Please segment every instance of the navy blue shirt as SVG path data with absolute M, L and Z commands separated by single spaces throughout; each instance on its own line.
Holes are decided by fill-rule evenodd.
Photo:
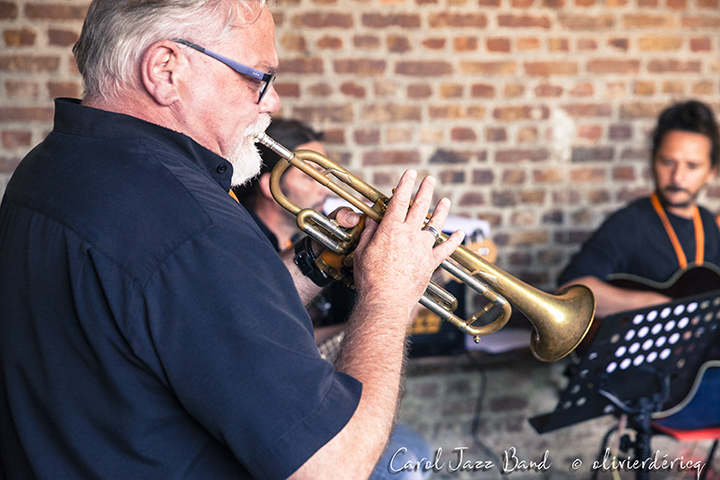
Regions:
M 357 380 L 337 372 L 319 356 L 312 334 L 312 325 L 285 266 L 247 212 L 229 196 L 231 164 L 182 134 L 127 116 L 81 106 L 76 100 L 57 100 L 54 131 L 21 162 L 8 185 L 0 209 L 0 450 L 7 479 L 66 478 L 176 479 L 285 478 L 342 429 L 358 405 L 362 386 Z
M 575 279 L 585 276 L 595 276 L 603 281 L 613 274 L 628 274 L 656 282 L 666 282 L 680 269 L 676 253 L 660 219 L 649 198 L 640 198 L 609 216 L 597 231 L 585 242 L 558 279 L 558 284 L 562 285 Z M 707 209 L 699 206 L 705 237 L 705 247 L 704 262 L 720 266 L 720 232 L 713 216 Z M 695 231 L 692 219 L 683 218 L 667 212 L 667 216 L 682 246 L 688 262 L 694 262 L 696 253 Z

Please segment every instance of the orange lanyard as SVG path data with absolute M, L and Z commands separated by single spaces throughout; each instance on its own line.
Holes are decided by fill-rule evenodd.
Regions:
M 684 251 L 664 210 L 656 193 L 651 196 L 651 201 L 654 208 L 661 220 L 675 251 L 680 268 L 687 268 L 687 260 Z M 704 235 L 704 231 L 700 214 L 698 207 L 695 206 L 692 217 L 695 231 L 696 249 L 696 254 L 695 265 L 701 265 L 704 261 L 704 246 L 705 240 Z

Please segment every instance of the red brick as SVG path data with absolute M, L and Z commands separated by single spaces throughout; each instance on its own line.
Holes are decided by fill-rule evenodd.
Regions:
M 485 196 L 480 192 L 470 192 L 462 195 L 457 205 L 466 207 L 471 206 L 482 206 L 486 205 Z
M 476 141 L 478 137 L 474 129 L 465 127 L 453 127 L 450 132 L 450 137 L 452 141 L 465 142 L 472 142 Z
M 0 56 L 0 71 L 33 73 L 52 72 L 57 72 L 59 68 L 59 58 L 56 56 L 10 55 L 12 56 Z
M 75 98 L 79 97 L 80 91 L 80 87 L 79 83 L 70 81 L 66 82 L 60 82 L 52 81 L 47 83 L 48 90 L 51 98 L 62 97 L 70 97 Z
M 321 105 L 317 105 L 294 107 L 291 116 L 295 118 L 301 118 L 306 122 L 313 124 L 321 124 L 326 122 L 333 123 L 351 123 L 354 117 L 352 105 L 333 105 L 325 103 Z
M 355 82 L 345 82 L 340 85 L 340 92 L 347 96 L 360 99 L 366 97 L 366 88 L 360 85 Z
M 495 90 L 495 86 L 491 84 L 473 84 L 471 87 L 471 93 L 470 91 L 472 97 L 487 98 L 494 98 L 496 94 Z
M 619 166 L 612 169 L 612 179 L 622 181 L 636 181 L 635 169 L 630 166 Z
M 441 61 L 421 61 L 400 61 L 396 63 L 395 69 L 395 73 L 400 75 L 421 76 L 434 76 L 449 75 L 453 72 L 451 62 Z
M 629 38 L 610 38 L 608 41 L 608 46 L 617 50 L 624 51 L 629 51 Z
M 455 28 L 483 28 L 487 26 L 487 17 L 483 14 L 467 14 L 442 12 L 444 13 L 433 14 L 429 15 L 428 21 L 430 28 L 446 28 L 450 27 Z
M 588 140 L 592 142 L 598 142 L 602 138 L 603 134 L 603 130 L 602 126 L 598 125 L 580 125 L 577 130 L 577 134 L 578 138 Z
M 591 82 L 583 82 L 578 84 L 569 90 L 569 95 L 577 97 L 588 97 L 593 95 L 595 91 L 594 84 Z
M 420 16 L 416 14 L 383 14 L 374 13 L 362 15 L 362 25 L 366 27 L 375 28 L 384 28 L 393 27 L 410 28 L 415 29 L 420 27 Z
M 576 44 L 578 50 L 582 51 L 597 50 L 598 48 L 598 43 L 596 39 L 588 38 L 578 39 Z
M 571 161 L 574 163 L 588 162 L 593 161 L 609 161 L 613 159 L 614 153 L 614 148 L 610 147 L 576 147 L 572 149 L 572 157 Z
M 306 89 L 306 94 L 307 92 L 310 96 L 321 97 L 326 97 L 332 94 L 334 90 L 332 85 L 326 82 L 321 82 L 311 85 Z
M 590 60 L 587 65 L 587 71 L 591 73 L 598 73 L 635 74 L 639 73 L 640 67 L 640 60 L 601 59 L 597 59 L 595 60 Z
M 583 15 L 561 14 L 558 18 L 560 26 L 564 29 L 575 31 L 607 31 L 615 28 L 615 17 L 609 14 L 603 15 Z
M 536 28 L 549 29 L 552 27 L 552 23 L 549 17 L 545 16 L 519 15 L 512 15 L 502 14 L 497 17 L 499 27 L 522 28 Z
M 17 18 L 18 14 L 18 10 L 17 6 L 15 2 L 0 1 L 0 19 L 7 20 L 13 19 Z
M 438 174 L 438 179 L 441 185 L 447 185 L 460 184 L 465 183 L 465 178 L 466 176 L 464 170 L 441 170 Z
M 626 29 L 645 28 L 662 29 L 668 29 L 677 27 L 675 16 L 667 15 L 632 14 L 628 14 L 623 17 L 623 27 Z
M 427 84 L 412 84 L 407 87 L 407 97 L 417 99 L 422 99 L 429 98 L 432 94 L 432 87 Z
M 493 118 L 503 121 L 532 120 L 540 120 L 549 118 L 549 109 L 544 106 L 510 106 L 506 107 L 498 107 L 493 110 Z
M 19 30 L 7 30 L 3 32 L 3 36 L 5 43 L 8 47 L 13 47 L 34 46 L 37 35 L 35 31 L 28 28 L 24 28 Z
M 365 166 L 390 165 L 416 165 L 420 163 L 420 157 L 419 152 L 415 151 L 385 150 L 380 150 L 376 151 L 373 151 L 362 154 L 362 165 Z
M 488 142 L 505 142 L 508 137 L 506 129 L 502 127 L 487 127 L 485 137 Z
M 484 75 L 507 75 L 516 73 L 517 69 L 517 64 L 511 61 L 485 62 L 474 62 L 464 61 L 460 63 L 460 71 L 465 74 Z
M 612 106 L 606 103 L 588 103 L 582 104 L 578 103 L 576 104 L 567 104 L 562 106 L 563 110 L 572 117 L 608 117 L 612 115 Z
M 464 86 L 461 84 L 444 84 L 440 86 L 439 93 L 440 98 L 459 98 L 463 96 Z
M 502 171 L 501 182 L 504 184 L 519 185 L 523 184 L 526 180 L 527 175 L 525 169 L 506 169 Z
M 351 14 L 330 13 L 310 12 L 293 16 L 291 20 L 291 25 L 295 27 L 320 28 L 341 28 L 348 29 L 353 27 L 353 19 Z
M 39 86 L 37 82 L 29 81 L 14 81 L 10 80 L 5 83 L 5 87 L 8 98 L 39 98 Z
M 537 162 L 548 160 L 550 156 L 549 152 L 544 148 L 532 149 L 517 149 L 500 150 L 496 152 L 495 157 L 496 161 L 500 163 L 514 163 L 526 161 Z
M 356 48 L 367 49 L 375 49 L 380 47 L 381 43 L 379 37 L 372 35 L 357 35 L 353 37 L 353 44 Z
M 472 171 L 472 184 L 477 185 L 492 185 L 495 179 L 495 175 L 493 171 L 489 169 L 477 169 Z
M 517 39 L 517 48 L 520 50 L 536 50 L 540 48 L 540 40 L 535 37 L 521 37 Z
M 490 52 L 496 52 L 507 53 L 511 51 L 511 39 L 507 37 L 495 37 L 486 39 L 486 49 Z
M 387 43 L 388 51 L 395 53 L 403 53 L 407 52 L 411 50 L 411 46 L 408 37 L 404 36 L 388 36 Z
M 380 143 L 380 131 L 377 129 L 360 129 L 353 132 L 353 137 L 356 143 L 360 145 L 376 145 Z
M 608 130 L 608 138 L 611 140 L 628 140 L 632 138 L 633 130 L 632 126 L 628 125 L 611 125 Z
M 690 47 L 691 51 L 696 52 L 707 52 L 712 51 L 712 39 L 708 37 L 701 38 L 690 38 Z
M 670 72 L 679 73 L 701 73 L 702 69 L 702 65 L 701 61 L 684 61 L 672 59 L 666 60 L 652 60 L 648 62 L 648 71 L 652 73 L 666 73 Z
M 508 83 L 503 90 L 503 96 L 506 98 L 517 98 L 523 96 L 525 91 L 525 85 L 516 83 Z
M 374 122 L 412 121 L 419 121 L 421 118 L 421 113 L 422 107 L 415 105 L 381 104 L 373 104 L 362 108 L 361 116 L 364 120 Z
M 342 38 L 336 36 L 328 35 L 322 37 L 318 39 L 317 44 L 318 48 L 322 50 L 339 50 L 343 48 L 343 42 Z
M 60 3 L 55 4 L 49 3 L 30 3 L 25 5 L 25 16 L 30 19 L 41 20 L 84 20 L 87 12 L 87 6 L 64 5 Z
M 52 121 L 54 109 L 51 107 L 0 107 L 0 118 L 5 121 L 12 122 L 38 121 L 47 122 Z
M 4 148 L 13 149 L 29 147 L 31 145 L 32 133 L 26 130 L 3 130 L 0 135 L 0 143 Z
M 637 39 L 637 46 L 640 51 L 676 51 L 682 48 L 683 44 L 683 38 L 679 36 L 655 35 L 650 36 L 643 36 Z
M 532 76 L 577 75 L 579 68 L 577 62 L 567 61 L 542 61 L 540 62 L 527 62 L 524 64 L 525 74 Z
M 286 82 L 276 81 L 274 84 L 274 88 L 277 92 L 281 98 L 288 97 L 298 98 L 300 95 L 300 87 L 298 83 L 294 82 Z
M 458 52 L 469 52 L 478 50 L 479 43 L 479 39 L 474 36 L 458 36 L 453 41 L 453 49 Z
M 426 48 L 433 50 L 440 50 L 444 48 L 447 42 L 446 38 L 438 38 L 434 37 L 432 38 L 428 38 L 422 41 L 422 45 Z
M 299 57 L 297 58 L 289 58 L 281 60 L 280 65 L 280 69 L 283 73 L 283 75 L 296 74 L 321 74 L 325 73 L 324 70 L 323 62 L 320 58 L 312 57 L 307 58 Z

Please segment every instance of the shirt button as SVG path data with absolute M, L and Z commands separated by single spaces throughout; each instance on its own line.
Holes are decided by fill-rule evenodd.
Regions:
M 227 170 L 227 166 L 225 165 L 221 165 L 217 167 L 216 171 L 220 174 L 224 174 Z

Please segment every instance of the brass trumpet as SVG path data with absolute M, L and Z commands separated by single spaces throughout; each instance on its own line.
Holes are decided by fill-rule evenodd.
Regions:
M 499 331 L 511 317 L 511 302 L 529 319 L 534 328 L 531 340 L 531 351 L 541 361 L 551 362 L 563 358 L 578 346 L 590 328 L 595 313 L 595 300 L 592 291 L 584 285 L 574 285 L 564 289 L 555 295 L 543 292 L 518 280 L 483 259 L 473 251 L 461 246 L 440 266 L 488 300 L 484 308 L 465 321 L 454 314 L 457 304 L 455 297 L 435 283 L 430 283 L 420 301 L 422 305 L 463 332 L 473 336 L 477 343 L 481 337 Z M 312 209 L 302 209 L 287 198 L 280 189 L 280 179 L 289 166 L 296 167 L 352 205 L 368 217 L 378 222 L 382 220 L 389 198 L 325 156 L 310 150 L 290 151 L 263 133 L 254 139 L 282 157 L 271 173 L 270 187 L 275 200 L 297 218 L 298 227 L 327 248 L 317 260 L 318 267 L 352 287 L 352 257 L 359 238 L 363 223 L 351 229 L 345 229 L 335 221 Z M 481 325 L 473 325 L 482 317 L 487 316 L 494 306 L 501 311 L 492 322 Z M 444 242 L 449 237 L 441 233 L 436 242 Z

